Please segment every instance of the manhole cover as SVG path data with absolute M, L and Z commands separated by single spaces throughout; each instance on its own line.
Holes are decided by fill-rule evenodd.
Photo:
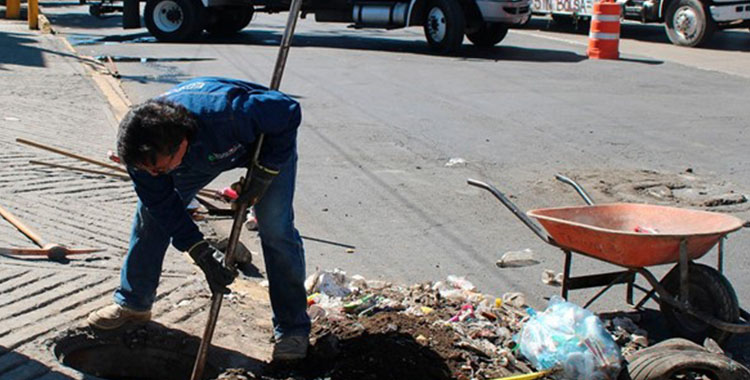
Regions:
M 145 326 L 125 331 L 109 331 L 101 332 L 88 329 L 70 330 L 60 335 L 52 342 L 54 354 L 61 363 L 85 374 L 108 380 L 184 380 L 190 378 L 200 342 L 198 338 L 177 330 L 172 330 L 156 324 L 150 324 Z M 202 379 L 212 379 L 217 377 L 220 372 L 221 362 L 217 360 L 216 355 L 209 354 Z

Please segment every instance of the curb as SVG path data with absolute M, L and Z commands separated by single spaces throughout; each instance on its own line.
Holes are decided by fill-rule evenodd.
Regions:
M 120 81 L 112 77 L 111 72 L 102 64 L 91 57 L 87 56 L 81 55 L 67 39 L 61 36 L 58 36 L 67 49 L 78 58 L 100 92 L 105 98 L 110 106 L 115 122 L 119 123 L 127 112 L 132 104 L 123 89 L 121 88 Z M 53 34 L 58 34 L 54 29 L 52 24 L 47 17 L 43 15 L 43 10 L 40 6 L 39 13 L 39 30 L 44 33 Z

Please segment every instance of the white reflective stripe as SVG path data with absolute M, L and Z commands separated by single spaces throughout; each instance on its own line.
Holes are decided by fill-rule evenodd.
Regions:
M 618 40 L 619 38 L 619 34 L 615 33 L 602 33 L 590 32 L 589 34 L 589 38 L 597 39 L 602 40 Z
M 621 20 L 619 15 L 599 15 L 595 14 L 591 16 L 591 20 L 610 22 L 617 21 Z

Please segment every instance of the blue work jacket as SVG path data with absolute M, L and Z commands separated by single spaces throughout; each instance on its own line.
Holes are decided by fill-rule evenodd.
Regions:
M 251 147 L 261 133 L 265 135 L 258 162 L 270 168 L 279 168 L 295 154 L 297 129 L 301 121 L 301 111 L 298 103 L 286 95 L 252 83 L 226 78 L 200 77 L 180 84 L 157 97 L 182 105 L 197 118 L 199 125 L 197 132 L 189 141 L 188 149 L 180 165 L 170 173 L 154 176 L 144 171 L 129 167 L 128 171 L 133 181 L 135 190 L 142 204 L 171 237 L 173 246 L 184 252 L 204 237 L 186 210 L 185 205 L 189 200 L 183 200 L 174 183 L 175 176 L 187 173 L 215 176 L 224 171 L 247 165 L 252 154 Z

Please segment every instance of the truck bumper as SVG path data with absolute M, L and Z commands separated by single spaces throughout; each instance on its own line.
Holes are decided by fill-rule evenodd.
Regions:
M 746 3 L 744 4 L 722 5 L 713 5 L 709 7 L 713 20 L 717 22 L 724 22 L 740 20 L 746 20 L 750 19 L 750 3 Z
M 499 22 L 511 24 L 519 24 L 525 22 L 531 14 L 531 0 L 508 1 L 506 0 L 477 0 L 476 3 L 485 22 Z

